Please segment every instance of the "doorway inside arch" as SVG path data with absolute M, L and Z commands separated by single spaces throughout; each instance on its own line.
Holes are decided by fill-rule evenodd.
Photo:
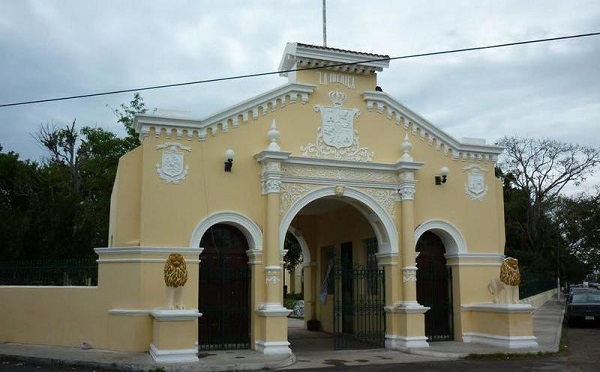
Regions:
M 198 308 L 203 315 L 198 320 L 198 336 L 199 350 L 213 350 L 246 349 L 250 348 L 250 297 L 249 293 L 250 273 L 246 251 L 249 249 L 247 240 L 241 231 L 233 226 L 225 224 L 217 224 L 208 229 L 201 239 L 200 247 L 204 249 L 200 256 Z
M 416 246 L 416 251 L 418 252 L 417 263 L 417 301 L 422 305 L 431 308 L 425 314 L 425 332 L 429 342 L 454 340 L 453 319 L 452 286 L 452 276 L 451 267 L 446 266 L 445 251 L 445 246 L 439 237 L 433 233 L 428 231 L 423 234 L 419 239 Z

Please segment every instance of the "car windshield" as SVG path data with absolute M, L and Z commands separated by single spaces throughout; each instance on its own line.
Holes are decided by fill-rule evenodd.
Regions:
M 600 303 L 600 294 L 590 293 L 574 293 L 572 299 L 571 303 Z

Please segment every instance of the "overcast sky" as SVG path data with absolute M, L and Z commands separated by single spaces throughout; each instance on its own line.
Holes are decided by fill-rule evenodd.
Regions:
M 276 70 L 287 41 L 322 45 L 322 0 L 125 1 L 1 0 L 0 5 L 0 104 L 256 73 Z M 391 61 L 390 67 L 379 74 L 379 85 L 397 100 L 455 137 L 480 137 L 492 142 L 505 135 L 544 137 L 598 147 L 600 142 L 600 36 L 441 56 Z M 327 0 L 327 44 L 331 47 L 389 55 L 394 57 L 417 53 L 595 32 L 600 31 L 600 1 L 554 0 L 439 0 L 413 1 L 405 0 L 373 1 Z M 41 160 L 44 154 L 31 137 L 42 122 L 63 126 L 76 119 L 79 125 L 98 126 L 123 134 L 111 109 L 131 100 L 133 93 L 85 99 L 0 108 L 0 143 L 6 151 L 16 151 L 24 158 Z M 240 101 L 286 83 L 285 77 L 271 76 L 141 92 L 148 107 L 180 112 L 202 119 Z

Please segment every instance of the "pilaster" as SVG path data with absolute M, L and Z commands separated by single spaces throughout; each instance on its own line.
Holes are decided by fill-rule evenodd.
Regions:
M 256 350 L 265 354 L 272 354 L 291 353 L 287 339 L 287 317 L 292 311 L 283 306 L 283 290 L 282 281 L 283 269 L 279 244 L 279 228 L 280 218 L 279 213 L 281 184 L 281 162 L 289 158 L 291 153 L 281 151 L 276 139 L 280 138 L 274 120 L 268 134 L 271 143 L 266 149 L 255 156 L 256 160 L 262 164 L 261 181 L 263 195 L 266 195 L 266 215 L 264 258 L 264 283 L 265 293 L 264 300 L 258 307 L 256 311 L 260 325 L 259 336 L 255 343 Z

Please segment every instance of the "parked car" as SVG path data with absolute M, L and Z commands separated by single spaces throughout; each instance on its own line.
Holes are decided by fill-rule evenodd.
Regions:
M 591 323 L 600 321 L 600 291 L 593 290 L 582 291 L 578 290 L 572 292 L 567 301 L 565 314 L 565 318 L 569 327 L 573 326 L 577 322 Z

